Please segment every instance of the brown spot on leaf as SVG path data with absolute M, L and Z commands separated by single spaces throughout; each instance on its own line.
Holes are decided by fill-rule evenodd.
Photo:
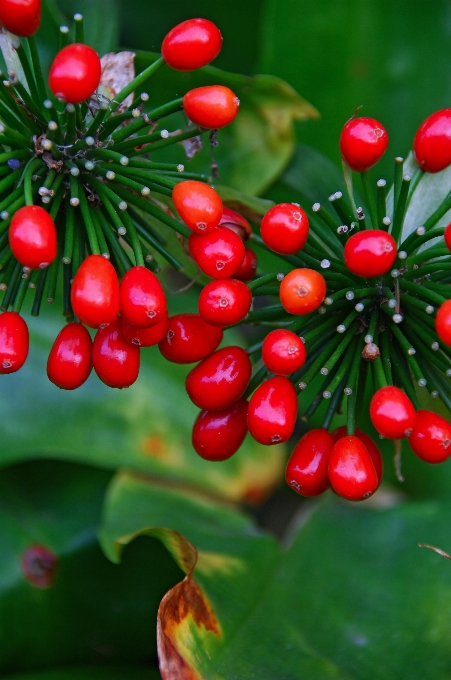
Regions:
M 158 435 L 150 435 L 144 439 L 141 445 L 143 452 L 149 455 L 158 459 L 166 459 L 169 452 L 165 442 L 163 438 Z
M 27 581 L 36 588 L 43 589 L 50 588 L 53 584 L 58 560 L 57 556 L 41 545 L 33 545 L 26 549 L 21 558 L 21 566 L 22 572 Z

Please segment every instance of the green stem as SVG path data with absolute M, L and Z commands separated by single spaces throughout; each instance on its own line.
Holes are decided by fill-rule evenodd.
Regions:
M 378 223 L 376 205 L 373 192 L 370 183 L 368 171 L 365 171 L 360 173 L 365 201 L 369 209 L 370 216 L 373 230 L 378 228 Z
M 25 204 L 29 206 L 33 205 L 33 194 L 32 177 L 35 172 L 42 164 L 41 158 L 32 158 L 28 163 L 25 169 L 24 174 L 24 188 Z
M 90 207 L 89 209 L 88 203 L 85 192 L 83 187 L 81 185 L 78 198 L 80 202 L 80 207 L 83 218 L 91 252 L 93 254 L 101 254 L 97 238 L 95 229 L 92 221 Z
M 377 195 L 377 228 L 384 230 L 387 230 L 383 220 L 387 215 L 386 199 L 387 193 L 386 179 L 380 179 L 377 183 L 377 187 L 376 191 Z

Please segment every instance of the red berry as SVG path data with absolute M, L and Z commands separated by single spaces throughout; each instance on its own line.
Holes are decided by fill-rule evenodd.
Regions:
M 326 295 L 327 287 L 326 281 L 322 275 L 314 270 L 302 268 L 293 270 L 285 276 L 280 285 L 280 299 L 283 306 L 289 313 L 297 315 L 307 314 L 318 308 L 322 303 Z
M 29 345 L 29 336 L 27 324 L 19 314 L 15 312 L 5 312 L 0 315 L 0 374 L 6 374 L 18 371 L 24 364 L 28 355 Z
M 272 207 L 263 217 L 260 228 L 262 238 L 267 247 L 277 253 L 287 255 L 296 253 L 303 248 L 307 240 L 309 231 L 309 223 L 307 215 L 299 205 L 291 203 L 282 203 Z
M 219 328 L 206 323 L 200 315 L 194 314 L 179 314 L 169 318 L 168 327 L 165 337 L 159 343 L 160 353 L 169 361 L 181 364 L 187 364 L 199 361 L 207 357 L 215 351 L 223 339 L 223 331 Z
M 348 121 L 343 128 L 340 138 L 340 149 L 342 157 L 345 162 L 352 170 L 360 172 L 366 171 L 377 163 L 385 152 L 388 144 L 388 135 L 385 129 L 379 122 L 371 118 L 364 117 L 360 118 L 354 118 Z
M 199 456 L 210 461 L 222 461 L 231 457 L 241 447 L 247 432 L 247 410 L 248 402 L 242 398 L 226 410 L 213 412 L 203 410 L 198 416 L 194 424 L 192 434 L 192 444 Z
M 451 300 L 447 300 L 440 306 L 437 312 L 435 321 L 435 325 L 436 331 L 440 339 L 447 345 L 451 345 Z
M 210 63 L 220 52 L 222 45 L 222 36 L 218 28 L 210 20 L 198 18 L 184 21 L 172 28 L 163 40 L 161 52 L 164 60 L 171 68 L 181 71 L 188 71 L 200 68 Z
M 49 86 L 55 96 L 68 103 L 76 104 L 90 97 L 98 87 L 101 75 L 101 63 L 98 55 L 90 46 L 79 43 L 75 43 L 66 46 L 57 54 L 51 66 L 49 76 Z
M 124 337 L 128 343 L 141 347 L 149 347 L 157 344 L 165 337 L 168 327 L 169 320 L 167 314 L 154 326 L 147 328 L 141 328 L 134 326 L 123 318 L 122 319 L 122 330 Z
M 328 465 L 330 454 L 334 446 L 335 442 L 331 434 L 326 429 L 313 429 L 305 434 L 296 445 L 288 461 L 286 469 L 286 480 L 289 486 L 303 496 L 312 497 L 323 493 L 330 485 L 328 473 Z
M 229 229 L 225 227 L 217 227 L 210 233 L 201 235 L 197 234 L 192 234 L 189 238 L 189 247 L 191 255 L 201 270 L 210 277 L 217 279 L 225 279 L 231 277 L 241 264 L 244 258 L 245 248 L 243 243 L 239 236 Z
M 1 0 L 0 5 L 0 22 L 6 30 L 17 36 L 24 37 L 28 37 L 35 33 L 39 27 L 41 16 L 41 0 Z
M 277 375 L 287 376 L 298 370 L 304 365 L 306 358 L 306 351 L 305 346 L 301 339 L 294 333 L 285 329 L 277 329 L 270 332 L 264 339 L 262 349 L 262 358 L 263 362 L 269 371 Z
M 46 268 L 57 256 L 57 236 L 54 222 L 47 211 L 38 206 L 31 205 L 22 207 L 13 215 L 9 230 L 9 241 L 13 254 L 22 265 L 33 269 Z
M 218 225 L 223 213 L 223 207 L 221 199 L 215 190 L 210 186 L 204 183 L 193 180 L 187 180 L 177 184 L 172 191 L 172 198 L 178 213 L 187 226 L 194 232 L 202 235 L 212 231 Z
M 445 230 L 444 237 L 446 245 L 451 252 L 451 224 L 448 224 Z
M 49 354 L 47 365 L 47 373 L 49 380 L 62 389 L 71 390 L 78 388 L 86 381 L 92 371 L 92 341 L 89 333 L 85 327 L 78 323 L 70 323 L 61 330 L 56 339 Z
M 140 364 L 140 352 L 139 347 L 129 344 L 123 336 L 121 319 L 119 318 L 107 327 L 98 330 L 94 339 L 92 357 L 94 369 L 101 381 L 113 388 L 126 388 L 133 384 L 138 376 Z
M 383 459 L 379 448 L 370 436 L 357 428 L 355 428 L 355 434 L 364 444 L 370 456 L 374 466 L 380 483 L 383 477 Z M 347 426 L 341 426 L 332 433 L 335 443 L 341 438 L 347 436 Z
M 248 410 L 248 425 L 249 431 L 253 438 L 260 443 L 266 445 L 271 445 L 287 441 L 293 433 L 296 421 L 298 405 L 296 389 L 287 378 L 277 376 L 267 380 L 258 387 L 250 399 Z
M 81 322 L 91 328 L 97 328 L 114 322 L 118 316 L 120 304 L 119 284 L 116 272 L 110 261 L 99 255 L 90 255 L 85 259 L 76 273 L 72 284 L 71 295 L 71 301 L 74 312 Z
M 243 282 L 233 279 L 228 279 L 219 281 L 212 281 L 204 287 L 199 296 L 199 312 L 204 320 L 208 323 L 215 326 L 226 327 L 234 324 L 244 319 L 250 309 L 252 302 L 252 294 L 250 290 Z
M 227 87 L 220 85 L 215 85 L 196 88 L 187 92 L 183 98 L 183 107 L 187 116 L 192 122 L 201 127 L 209 129 L 215 129 L 223 127 L 232 122 L 238 113 L 239 105 L 239 100 L 233 92 Z
M 396 259 L 397 251 L 396 243 L 392 236 L 383 230 L 374 229 L 372 230 L 366 230 L 353 234 L 348 240 L 345 245 L 344 252 L 344 260 L 346 265 L 351 272 L 361 277 L 368 278 L 381 276 L 389 271 L 392 267 Z
M 370 456 L 363 442 L 357 436 L 345 436 L 336 442 L 330 455 L 328 469 L 330 482 L 337 494 L 351 501 L 358 501 L 366 499 L 376 491 L 379 483 L 378 477 Z
M 131 324 L 137 327 L 144 328 L 148 328 L 157 324 L 167 316 L 167 308 L 166 297 L 162 287 L 157 277 L 150 271 L 143 266 L 134 266 L 126 272 L 120 284 L 120 310 L 123 317 Z
M 254 278 L 257 268 L 257 256 L 254 251 L 247 247 L 245 247 L 245 253 L 243 261 L 234 274 L 234 278 L 244 282 L 248 281 Z
M 227 207 L 223 206 L 223 213 L 219 225 L 221 226 L 225 226 L 234 231 L 244 242 L 252 235 L 252 228 L 248 221 L 243 216 Z
M 398 388 L 393 386 L 389 386 L 379 389 L 374 395 L 370 404 L 370 418 L 375 428 L 380 434 L 389 439 L 400 439 L 409 436 L 415 424 L 416 414 L 415 409 L 412 403 L 405 393 Z
M 241 347 L 231 346 L 216 351 L 193 368 L 186 378 L 186 389 L 191 400 L 197 407 L 210 411 L 221 411 L 230 407 L 241 398 L 250 380 L 252 368 L 250 360 L 247 354 Z
M 434 113 L 424 120 L 420 126 L 415 136 L 413 147 L 414 152 L 418 165 L 425 171 L 431 173 L 439 172 L 447 167 L 451 164 L 451 108 L 447 108 Z
M 448 459 L 451 455 L 451 424 L 441 416 L 428 410 L 417 411 L 415 424 L 411 434 L 408 439 L 412 451 L 422 460 L 429 463 L 440 463 Z

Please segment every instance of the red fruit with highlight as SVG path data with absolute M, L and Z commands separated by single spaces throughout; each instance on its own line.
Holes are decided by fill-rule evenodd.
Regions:
M 246 247 L 243 261 L 239 267 L 234 274 L 234 278 L 244 282 L 248 281 L 253 279 L 256 273 L 258 261 L 257 256 L 251 249 Z
M 451 107 L 437 111 L 424 120 L 417 132 L 414 139 L 413 148 L 416 160 L 421 169 L 430 173 L 436 173 L 448 167 L 451 163 Z
M 284 203 L 273 206 L 264 216 L 260 225 L 261 236 L 265 244 L 272 250 L 277 253 L 287 255 L 296 253 L 303 248 L 307 240 L 309 231 L 309 221 L 306 213 L 299 205 L 290 203 Z
M 78 43 L 68 45 L 58 52 L 51 66 L 49 76 L 49 86 L 54 95 L 65 102 L 74 104 L 82 102 L 93 94 L 99 85 L 101 74 L 101 63 L 97 52 L 87 45 Z
M 167 308 L 166 297 L 162 287 L 157 277 L 150 271 L 143 266 L 134 266 L 126 272 L 120 284 L 120 310 L 123 317 L 131 324 L 137 327 L 144 328 L 148 328 L 157 324 L 163 320 L 167 315 Z
M 306 433 L 296 445 L 288 461 L 285 475 L 288 485 L 301 495 L 308 497 L 316 496 L 324 492 L 330 485 L 328 473 L 328 464 L 330 455 L 335 443 L 331 434 L 326 429 L 313 429 Z
M 223 209 L 222 200 L 214 189 L 210 186 L 204 183 L 193 180 L 186 180 L 177 184 L 172 191 L 172 199 L 178 213 L 183 221 L 193 232 L 201 235 L 209 233 L 217 227 L 223 214 Z
M 255 440 L 264 445 L 271 445 L 287 441 L 293 433 L 296 421 L 298 406 L 297 393 L 291 382 L 286 378 L 278 376 L 267 380 L 258 387 L 250 399 L 248 410 L 248 424 L 249 432 Z
M 243 282 L 233 279 L 228 279 L 219 281 L 212 281 L 204 287 L 199 296 L 199 312 L 204 320 L 208 323 L 215 326 L 226 327 L 237 323 L 246 317 L 250 309 L 252 302 L 252 294 L 249 288 Z
M 149 347 L 158 344 L 165 337 L 168 327 L 169 320 L 167 314 L 154 326 L 147 328 L 142 328 L 134 326 L 123 318 L 122 319 L 122 330 L 124 337 L 128 343 L 141 347 Z
M 207 129 L 217 129 L 225 126 L 231 123 L 237 115 L 239 107 L 239 100 L 232 90 L 225 86 L 219 85 L 213 85 L 196 88 L 187 92 L 183 98 L 183 108 L 188 118 L 195 124 Z
M 388 144 L 388 135 L 385 129 L 379 122 L 374 119 L 365 117 L 355 118 L 348 121 L 343 128 L 340 138 L 340 149 L 342 157 L 346 164 L 353 170 L 359 172 L 363 172 L 374 166 L 378 162 L 385 152 Z
M 13 254 L 22 265 L 34 269 L 41 269 L 47 267 L 57 256 L 57 236 L 54 222 L 47 211 L 38 206 L 31 205 L 22 207 L 13 215 L 9 229 L 9 241 Z
M 201 235 L 193 234 L 189 237 L 189 247 L 191 255 L 199 267 L 206 275 L 216 279 L 223 279 L 230 278 L 240 266 L 244 258 L 245 248 L 243 243 L 239 236 L 229 229 L 225 227 L 218 227 L 209 233 Z
M 447 248 L 451 251 L 451 224 L 448 224 L 445 230 L 444 237 Z
M 263 362 L 269 371 L 277 375 L 288 376 L 301 368 L 304 364 L 307 356 L 305 346 L 302 340 L 294 333 L 286 329 L 277 329 L 270 332 L 264 339 L 262 349 L 262 356 Z
M 216 58 L 222 48 L 222 36 L 217 26 L 207 19 L 197 18 L 184 21 L 172 28 L 163 40 L 161 51 L 163 59 L 171 68 L 181 71 L 190 71 L 203 67 Z
M 160 353 L 170 362 L 182 364 L 188 364 L 204 359 L 215 351 L 223 339 L 223 330 L 207 323 L 199 314 L 179 314 L 169 318 L 167 332 L 159 344 Z
M 360 501 L 369 497 L 376 491 L 379 484 L 379 479 L 369 454 L 363 442 L 357 436 L 345 436 L 336 442 L 330 455 L 328 469 L 330 482 L 337 494 L 350 501 Z
M 435 321 L 435 325 L 436 331 L 439 337 L 446 345 L 451 346 L 451 300 L 447 300 L 440 306 L 437 312 Z
M 126 388 L 133 384 L 138 376 L 140 364 L 140 352 L 139 347 L 129 344 L 123 335 L 121 318 L 104 328 L 99 329 L 94 337 L 92 357 L 94 369 L 101 381 L 113 388 Z
M 440 463 L 448 459 L 451 455 L 451 424 L 445 419 L 439 415 L 428 410 L 417 410 L 415 425 L 408 439 L 409 444 L 413 452 L 421 459 L 426 462 L 435 464 Z
M 375 428 L 380 434 L 389 439 L 399 439 L 410 436 L 415 424 L 416 416 L 416 411 L 411 401 L 403 391 L 396 387 L 392 386 L 388 386 L 380 389 L 374 394 L 370 404 L 370 418 Z
M 83 262 L 76 273 L 71 287 L 71 301 L 74 312 L 81 322 L 91 328 L 97 328 L 114 322 L 119 314 L 120 303 L 119 284 L 116 272 L 110 261 L 99 255 L 90 255 Z
M 360 277 L 369 278 L 381 276 L 389 271 L 392 267 L 396 259 L 397 251 L 396 243 L 392 236 L 383 230 L 374 229 L 361 231 L 352 235 L 346 242 L 344 250 L 344 262 L 350 271 Z
M 370 456 L 376 471 L 379 481 L 379 485 L 382 480 L 384 467 L 383 463 L 383 459 L 379 448 L 370 436 L 357 428 L 355 428 L 354 435 L 362 441 L 366 448 Z M 336 442 L 343 437 L 347 436 L 347 426 L 341 426 L 332 433 L 335 442 Z
M 239 400 L 244 393 L 251 377 L 252 368 L 250 360 L 247 354 L 241 347 L 231 346 L 216 351 L 193 368 L 186 378 L 186 389 L 191 400 L 197 407 L 210 411 L 221 411 L 227 409 Z
M 17 36 L 24 37 L 28 37 L 35 33 L 39 27 L 41 16 L 41 0 L 1 0 L 0 5 L 0 22 L 6 30 Z
M 29 349 L 29 334 L 27 324 L 19 314 L 15 312 L 5 312 L 0 315 L 0 374 L 8 374 L 18 371 L 24 364 L 27 358 Z
M 192 444 L 199 456 L 210 461 L 222 461 L 231 457 L 241 447 L 247 432 L 247 410 L 248 404 L 245 399 L 241 398 L 229 408 L 222 411 L 201 411 L 194 424 L 192 434 Z
M 85 327 L 78 323 L 71 323 L 64 327 L 57 336 L 49 355 L 47 365 L 47 373 L 49 380 L 61 389 L 72 390 L 81 386 L 88 378 L 92 369 L 92 341 L 89 333 Z
M 280 299 L 283 306 L 287 312 L 296 315 L 308 314 L 318 308 L 324 300 L 327 290 L 327 285 L 323 276 L 314 270 L 301 268 L 293 270 L 285 276 L 280 285 Z

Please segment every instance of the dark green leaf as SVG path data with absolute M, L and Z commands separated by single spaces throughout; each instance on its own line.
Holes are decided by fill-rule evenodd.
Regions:
M 61 669 L 49 671 L 40 671 L 31 673 L 9 676 L 4 676 L 4 680 L 160 680 L 161 676 L 157 670 L 130 667 L 101 669 L 94 667 L 84 667 L 77 669 Z

